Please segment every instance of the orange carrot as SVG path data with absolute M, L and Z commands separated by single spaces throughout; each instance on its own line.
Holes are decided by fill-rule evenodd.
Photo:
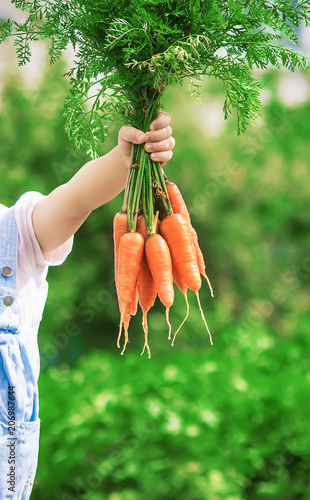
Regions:
M 136 285 L 134 290 L 131 302 L 131 310 L 130 312 L 131 316 L 135 316 L 137 312 L 138 304 L 138 290 L 137 285 Z
M 141 234 L 136 232 L 129 232 L 122 236 L 119 247 L 119 258 L 118 281 L 119 296 L 124 305 L 131 302 L 133 293 L 136 285 L 137 278 L 140 268 L 143 255 L 144 240 Z
M 117 289 L 118 273 L 119 251 L 119 245 L 121 237 L 128 232 L 128 219 L 127 214 L 123 212 L 119 212 L 114 216 L 113 227 L 114 249 L 114 263 L 115 275 L 116 287 Z
M 121 322 L 123 321 L 127 304 L 131 303 L 133 294 L 135 289 L 143 255 L 144 239 L 140 233 L 136 232 L 130 232 L 123 235 L 120 240 L 119 249 L 118 283 L 118 287 L 119 299 L 122 305 L 121 318 Z M 128 340 L 128 332 L 125 331 L 125 342 L 122 355 L 126 347 Z
M 198 290 L 201 288 L 201 280 L 194 246 L 192 242 L 188 224 L 184 219 L 181 214 L 173 214 L 166 217 L 160 224 L 160 232 L 167 242 L 171 253 L 172 259 L 181 275 L 184 279 L 187 286 L 195 292 L 197 299 L 201 315 L 209 335 L 211 344 L 213 344 L 212 337 L 205 319 L 200 302 Z
M 136 228 L 137 232 L 138 232 L 143 235 L 144 239 L 146 240 L 148 236 L 147 231 L 144 215 L 140 215 L 137 220 L 137 226 Z M 159 224 L 159 222 L 157 218 L 156 231 L 157 232 L 158 232 Z
M 114 250 L 114 261 L 115 281 L 118 300 L 120 313 L 122 312 L 123 306 L 119 299 L 118 290 L 118 273 L 119 251 L 119 245 L 121 237 L 128 232 L 128 218 L 126 212 L 120 212 L 115 214 L 113 222 L 113 228 Z M 121 321 L 120 326 L 119 334 L 117 342 L 118 347 L 120 347 L 119 340 L 121 335 L 122 327 L 125 322 Z M 130 316 L 129 314 L 129 320 L 125 313 L 126 319 L 126 323 L 128 322 L 127 328 L 128 328 Z
M 206 273 L 206 267 L 203 255 L 199 245 L 197 234 L 195 230 L 192 226 L 190 216 L 186 206 L 185 202 L 179 189 L 175 183 L 168 181 L 166 185 L 168 193 L 172 208 L 174 213 L 180 213 L 188 224 L 192 238 L 193 243 L 195 248 L 197 261 L 200 273 L 203 275 L 207 282 L 212 296 L 213 297 L 214 295 L 212 287 L 208 277 Z
M 191 219 L 184 200 L 180 191 L 177 185 L 169 181 L 166 184 L 167 191 L 169 196 L 170 202 L 174 213 L 180 213 L 187 222 L 191 225 Z
M 147 230 L 146 226 L 145 219 L 144 215 L 140 215 L 137 220 L 137 222 L 136 231 L 140 233 L 144 238 L 144 240 L 146 240 L 148 235 L 147 234 Z
M 138 276 L 138 285 L 139 301 L 142 311 L 143 315 L 143 319 L 142 323 L 144 331 L 144 335 L 145 339 L 144 346 L 141 354 L 142 356 L 146 347 L 147 349 L 149 358 L 151 357 L 150 350 L 148 343 L 148 335 L 147 314 L 149 310 L 154 304 L 157 295 L 157 291 L 155 283 L 151 272 L 148 265 L 145 254 L 142 260 L 140 272 Z M 140 215 L 137 220 L 137 226 L 136 230 L 143 236 L 146 242 L 148 236 L 147 231 L 144 215 Z M 157 219 L 157 229 L 159 225 L 159 221 Z
M 157 291 L 155 283 L 151 272 L 148 265 L 145 255 L 144 254 L 141 264 L 140 271 L 138 277 L 137 286 L 138 284 L 139 301 L 142 311 L 143 315 L 143 319 L 142 323 L 144 331 L 144 335 L 145 339 L 143 350 L 141 356 L 144 352 L 145 348 L 147 348 L 149 359 L 151 356 L 150 351 L 148 343 L 148 335 L 147 314 L 149 310 L 154 304 L 157 295 Z
M 169 328 L 169 337 L 170 339 L 171 327 L 169 320 L 169 310 L 174 300 L 174 295 L 171 257 L 169 248 L 165 240 L 161 235 L 156 233 L 148 237 L 145 244 L 145 253 L 148 265 L 153 276 L 159 297 L 166 308 L 166 318 Z
M 173 260 L 172 262 L 172 268 L 173 280 L 182 293 L 184 294 L 186 293 L 188 288 L 186 284 L 184 279 L 178 270 Z
M 113 227 L 114 249 L 114 261 L 115 277 L 116 289 L 118 292 L 118 271 L 119 249 L 119 243 L 122 236 L 128 232 L 128 219 L 127 214 L 123 212 L 119 212 L 114 216 Z M 137 310 L 138 298 L 138 293 L 136 288 L 132 296 L 131 315 L 135 315 Z M 130 318 L 125 312 L 126 323 L 128 329 Z M 120 313 L 122 310 L 122 305 L 118 296 L 118 298 Z M 120 334 L 121 332 L 122 326 L 125 322 L 123 321 L 120 325 Z
M 160 232 L 168 244 L 171 253 L 172 259 L 181 275 L 185 281 L 186 285 L 193 291 L 198 291 L 201 286 L 201 280 L 194 247 L 192 242 L 191 237 L 187 223 L 181 214 L 173 214 L 164 218 L 160 223 Z

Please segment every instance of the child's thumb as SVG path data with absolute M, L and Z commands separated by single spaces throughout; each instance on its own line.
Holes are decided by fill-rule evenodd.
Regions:
M 136 144 L 141 144 L 146 141 L 145 140 L 145 134 L 141 131 L 131 126 L 124 126 L 120 129 L 119 134 L 119 139 L 124 141 L 129 142 Z

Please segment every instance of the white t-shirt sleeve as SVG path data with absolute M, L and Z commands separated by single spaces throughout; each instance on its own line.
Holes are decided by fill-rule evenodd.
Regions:
M 37 239 L 35 235 L 32 220 L 32 213 L 35 206 L 45 196 L 38 192 L 34 191 L 30 191 L 21 196 L 16 203 L 15 208 L 15 215 L 19 233 L 19 238 L 18 247 L 19 257 L 22 258 L 23 262 L 31 268 L 41 269 L 41 271 L 49 266 L 54 266 L 62 264 L 72 250 L 73 240 L 73 235 L 64 243 L 54 251 L 49 254 L 46 259 L 44 257 Z

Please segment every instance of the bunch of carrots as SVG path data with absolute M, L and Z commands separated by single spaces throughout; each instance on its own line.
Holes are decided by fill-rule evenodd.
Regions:
M 148 340 L 147 314 L 155 302 L 157 295 L 166 309 L 166 318 L 169 329 L 168 339 L 171 340 L 171 327 L 169 319 L 169 311 L 174 301 L 173 281 L 184 295 L 187 308 L 185 317 L 172 339 L 173 346 L 177 334 L 189 315 L 189 305 L 187 295 L 188 288 L 195 292 L 201 314 L 212 344 L 212 337 L 206 322 L 200 302 L 199 293 L 202 284 L 201 275 L 207 280 L 212 297 L 213 291 L 206 273 L 206 267 L 195 230 L 192 226 L 189 213 L 181 193 L 176 185 L 168 180 L 159 164 L 151 160 L 149 154 L 140 146 L 133 145 L 131 162 L 125 192 L 125 197 L 122 211 L 116 214 L 114 218 L 115 279 L 120 313 L 120 324 L 117 345 L 120 349 L 120 341 L 123 328 L 125 339 L 121 354 L 123 354 L 129 341 L 128 330 L 131 316 L 136 314 L 139 302 L 143 314 L 144 344 L 141 356 L 147 348 L 149 359 L 151 355 Z

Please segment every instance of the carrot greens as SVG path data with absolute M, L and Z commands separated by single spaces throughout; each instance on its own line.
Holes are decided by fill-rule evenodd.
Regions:
M 9 19 L 0 25 L 0 41 L 13 35 L 20 64 L 25 64 L 31 57 L 30 42 L 40 39 L 50 39 L 49 55 L 52 63 L 56 61 L 70 43 L 74 46 L 76 57 L 73 65 L 66 75 L 70 80 L 70 94 L 65 102 L 66 130 L 75 148 L 86 148 L 92 156 L 96 156 L 98 143 L 104 141 L 108 133 L 107 121 L 118 119 L 123 123 L 129 123 L 140 129 L 146 130 L 160 108 L 163 91 L 166 86 L 189 81 L 190 92 L 202 99 L 201 79 L 206 75 L 222 81 L 225 90 L 224 113 L 226 119 L 235 109 L 237 118 L 237 132 L 242 132 L 261 112 L 260 90 L 261 82 L 253 76 L 252 68 L 265 68 L 270 64 L 278 68 L 283 67 L 293 71 L 296 67 L 309 69 L 309 60 L 292 49 L 280 45 L 285 38 L 296 45 L 298 38 L 294 28 L 304 22 L 308 27 L 310 19 L 310 1 L 213 0 L 88 0 L 11 0 L 16 6 L 29 13 L 27 20 L 21 24 Z

